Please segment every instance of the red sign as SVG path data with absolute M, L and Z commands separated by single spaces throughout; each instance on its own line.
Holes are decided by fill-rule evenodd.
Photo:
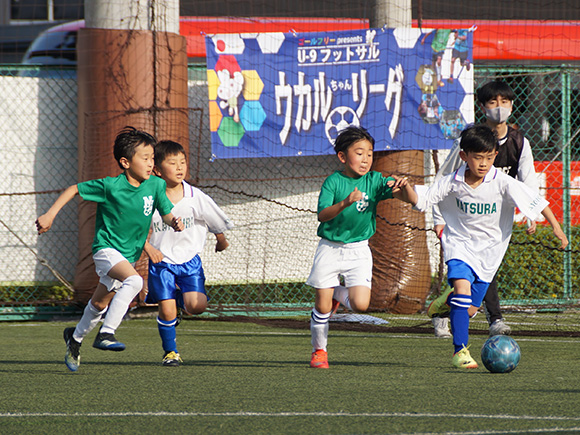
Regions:
M 520 59 L 525 60 L 564 60 L 577 61 L 580 56 L 580 23 L 576 21 L 525 20 L 422 20 L 421 28 L 443 28 L 450 29 L 471 28 L 475 29 L 473 40 L 473 58 L 476 62 L 484 60 L 490 61 L 499 60 L 503 61 Z M 414 19 L 413 26 L 418 28 L 418 22 Z
M 539 178 L 540 184 L 540 193 L 549 201 L 551 209 L 560 223 L 563 223 L 563 204 L 562 200 L 563 196 L 563 167 L 562 162 L 556 161 L 554 162 L 535 162 L 535 168 Z M 570 199 L 571 221 L 571 225 L 580 225 L 580 161 L 571 162 L 570 175 Z M 518 213 L 516 213 L 516 220 L 518 220 Z M 519 214 L 519 219 L 521 222 L 521 214 Z M 545 219 L 539 220 L 545 222 Z

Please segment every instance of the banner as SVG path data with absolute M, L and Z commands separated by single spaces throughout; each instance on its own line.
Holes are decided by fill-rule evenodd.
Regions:
M 286 34 L 280 33 L 215 35 L 206 37 L 209 108 L 213 158 L 276 157 L 334 154 L 333 143 L 339 131 L 350 124 L 364 126 L 376 140 L 375 151 L 448 149 L 467 123 L 473 122 L 473 95 L 472 32 L 468 30 L 426 30 L 406 28 L 402 29 L 370 29 L 334 32 Z

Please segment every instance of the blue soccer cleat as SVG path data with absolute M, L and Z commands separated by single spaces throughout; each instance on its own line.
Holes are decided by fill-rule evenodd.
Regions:
M 99 332 L 95 338 L 93 345 L 93 347 L 101 350 L 116 351 L 122 351 L 126 348 L 125 344 L 120 342 L 115 338 L 113 334 L 107 333 L 103 333 Z

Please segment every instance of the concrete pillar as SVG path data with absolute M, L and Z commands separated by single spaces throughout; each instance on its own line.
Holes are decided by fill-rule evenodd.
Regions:
M 77 48 L 78 54 L 79 181 L 118 175 L 120 170 L 113 156 L 113 143 L 118 132 L 125 126 L 130 125 L 153 134 L 159 139 L 169 139 L 179 142 L 188 150 L 189 139 L 188 131 L 187 67 L 186 40 L 178 34 L 179 25 L 178 0 L 144 2 L 140 1 L 114 0 L 101 1 L 85 0 L 86 28 L 79 31 Z M 82 304 L 88 302 L 98 282 L 93 265 L 91 248 L 94 231 L 96 203 L 81 201 L 79 208 L 79 257 L 74 280 L 75 300 Z M 138 265 L 138 271 L 146 274 L 146 263 L 142 260 Z
M 426 233 L 417 229 L 425 227 L 424 214 L 412 210 L 409 205 L 397 200 L 391 200 L 380 203 L 376 213 L 388 221 L 377 218 L 377 232 L 369 241 L 373 255 L 373 276 L 371 300 L 371 310 L 387 310 L 391 312 L 409 314 L 422 310 L 430 289 L 431 275 Z M 387 176 L 392 174 L 408 177 L 413 184 L 422 184 L 424 177 L 424 153 L 420 151 L 375 152 L 373 168 Z M 390 28 L 411 27 L 411 0 L 375 0 L 375 17 L 371 25 L 376 28 Z M 404 225 L 391 225 L 397 222 Z

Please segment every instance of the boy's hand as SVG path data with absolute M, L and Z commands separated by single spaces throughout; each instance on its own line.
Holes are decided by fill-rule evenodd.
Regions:
M 173 231 L 179 232 L 183 231 L 184 227 L 184 225 L 181 219 L 181 217 L 173 217 L 172 221 L 171 222 L 171 227 L 175 230 Z
M 145 250 L 146 253 L 152 263 L 158 263 L 162 261 L 164 257 L 164 256 L 160 251 L 155 248 L 151 246 L 149 246 L 149 248 Z
M 224 233 L 219 233 L 221 234 L 216 234 L 216 243 L 215 252 L 219 252 L 223 251 L 229 247 L 229 243 L 223 234 Z
M 43 215 L 39 217 L 38 217 L 36 221 L 35 222 L 38 233 L 39 234 L 45 233 L 46 232 L 51 228 L 54 218 L 46 214 Z
M 392 192 L 395 193 L 399 191 L 403 188 L 407 186 L 408 186 L 408 180 L 405 178 L 392 175 L 390 176 L 395 179 L 395 181 L 389 180 L 387 183 L 388 186 L 392 188 Z
M 559 249 L 564 249 L 568 246 L 569 242 L 566 236 L 562 230 L 562 229 L 558 227 L 559 228 L 555 228 L 553 232 L 554 234 L 561 242 Z
M 144 246 L 144 250 L 151 262 L 155 263 L 159 263 L 163 260 L 164 256 L 161 251 L 160 251 L 155 248 L 147 241 L 146 242 Z
M 531 220 L 528 219 L 527 222 L 528 228 L 526 229 L 526 233 L 529 235 L 531 235 L 535 233 L 536 232 L 536 228 L 537 226 L 535 221 Z
M 349 205 L 350 205 L 362 199 L 363 197 L 363 195 L 361 191 L 360 192 L 356 186 L 352 193 L 351 192 L 347 198 L 347 201 Z
M 417 195 L 414 190 L 412 186 L 408 182 L 407 178 L 390 175 L 396 181 L 390 180 L 387 182 L 387 186 L 391 187 L 393 197 L 405 202 L 415 205 L 417 202 Z

